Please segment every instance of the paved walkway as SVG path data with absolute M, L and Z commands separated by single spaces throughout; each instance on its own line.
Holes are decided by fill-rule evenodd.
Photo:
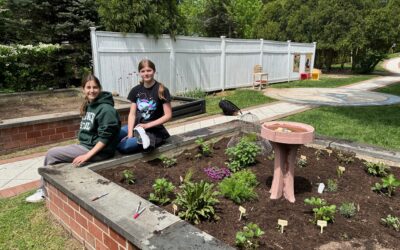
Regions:
M 12 159 L 7 163 L 0 164 L 0 197 L 9 197 L 34 188 L 38 186 L 40 177 L 38 173 L 37 169 L 43 165 L 44 156 L 40 156 L 29 159 L 13 161 Z M 250 112 L 258 117 L 261 122 L 278 119 L 289 115 L 305 111 L 314 107 L 304 104 L 298 104 L 280 101 L 269 104 L 259 106 L 243 110 L 246 112 Z M 202 118 L 167 126 L 171 135 L 178 134 L 227 122 L 239 118 L 219 115 Z M 386 77 L 381 77 L 342 87 L 339 89 L 346 89 L 346 88 L 362 90 L 369 90 L 388 85 L 400 81 L 400 76 L 388 76 Z M 386 66 L 394 72 L 400 72 L 399 64 L 400 58 L 396 58 L 387 62 Z

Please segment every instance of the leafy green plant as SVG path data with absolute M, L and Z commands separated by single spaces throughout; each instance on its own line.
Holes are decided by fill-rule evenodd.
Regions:
M 324 220 L 328 222 L 333 222 L 336 211 L 336 205 L 328 205 L 325 200 L 318 198 L 312 197 L 304 200 L 305 204 L 310 205 L 315 207 L 311 210 L 314 212 L 314 218 L 313 223 L 317 223 L 318 220 Z
M 253 142 L 249 142 L 246 138 L 242 138 L 234 147 L 230 147 L 225 150 L 227 151 L 225 151 L 229 158 L 229 161 L 228 166 L 232 172 L 235 172 L 240 170 L 256 162 L 256 157 L 261 151 L 261 147 L 260 147 L 256 144 Z
M 155 203 L 156 204 L 163 205 L 169 202 L 170 200 L 169 195 L 173 192 L 174 188 L 175 188 L 173 184 L 166 179 L 164 178 L 158 178 L 160 179 L 156 179 L 154 184 L 153 185 L 154 193 L 150 193 L 149 200 L 150 201 Z
M 381 218 L 381 221 L 385 226 L 390 227 L 397 231 L 400 231 L 400 221 L 398 217 L 396 216 L 391 216 L 390 214 L 385 218 Z
M 127 184 L 134 184 L 135 182 L 135 177 L 133 171 L 131 170 L 125 169 L 127 170 L 122 171 L 122 181 Z
M 353 152 L 347 152 L 337 151 L 336 153 L 336 157 L 339 163 L 344 164 L 349 164 L 353 162 L 354 162 L 355 158 L 355 153 Z
M 177 159 L 172 157 L 171 158 L 164 155 L 161 155 L 159 158 L 160 161 L 161 159 L 162 164 L 165 168 L 169 168 L 173 166 L 177 163 Z
M 214 185 L 207 183 L 202 180 L 198 183 L 188 182 L 184 183 L 181 192 L 177 194 L 177 197 L 174 203 L 179 206 L 179 210 L 180 210 L 178 214 L 180 218 L 193 222 L 197 224 L 203 219 L 219 219 L 215 212 L 214 207 L 220 201 L 215 197 L 220 193 L 213 190 Z
M 297 166 L 301 168 L 307 167 L 308 164 L 306 156 L 302 155 L 301 155 L 297 163 Z
M 229 199 L 233 200 L 235 203 L 239 204 L 245 201 L 250 200 L 257 198 L 257 194 L 254 190 L 254 187 L 258 185 L 258 182 L 254 173 L 249 170 L 243 170 L 233 174 L 229 177 L 222 180 L 219 184 L 219 189 L 222 195 L 223 195 Z
M 328 179 L 327 181 L 327 185 L 326 190 L 329 192 L 336 192 L 338 187 L 337 181 L 334 179 Z
M 204 156 L 211 156 L 211 155 L 213 151 L 212 146 L 213 148 L 213 143 L 209 141 L 207 142 L 205 142 L 203 138 L 200 138 L 195 141 L 195 142 L 199 147 L 200 154 Z
M 250 223 L 243 227 L 243 230 L 236 233 L 236 238 L 235 242 L 238 247 L 242 249 L 254 249 L 258 248 L 259 245 L 258 240 L 264 233 L 257 224 L 251 223 Z
M 356 207 L 354 203 L 352 202 L 345 202 L 344 204 L 343 202 L 339 208 L 339 213 L 343 216 L 347 218 L 349 218 L 353 217 L 356 213 Z
M 387 195 L 390 197 L 392 196 L 396 189 L 396 188 L 400 186 L 400 180 L 396 178 L 393 174 L 388 175 L 388 176 L 381 179 L 381 183 L 375 183 L 375 184 L 371 189 L 374 191 L 382 193 Z
M 384 177 L 388 175 L 390 171 L 390 167 L 385 164 L 381 162 L 377 163 L 369 162 L 365 162 L 364 165 L 364 167 L 367 173 L 374 176 Z
M 207 95 L 207 93 L 201 89 L 200 88 L 196 88 L 192 90 L 186 90 L 185 92 L 181 93 L 178 94 L 178 96 L 188 97 L 189 98 L 193 98 L 204 99 Z

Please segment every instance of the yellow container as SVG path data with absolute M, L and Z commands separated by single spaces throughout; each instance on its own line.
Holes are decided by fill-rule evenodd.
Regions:
M 312 71 L 311 75 L 311 79 L 314 80 L 319 80 L 321 74 L 321 70 L 317 69 L 314 68 Z

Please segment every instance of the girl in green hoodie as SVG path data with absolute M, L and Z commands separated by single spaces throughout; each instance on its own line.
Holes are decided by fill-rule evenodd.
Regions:
M 113 157 L 119 142 L 118 137 L 121 125 L 118 113 L 114 107 L 114 101 L 110 92 L 103 92 L 100 82 L 95 76 L 90 74 L 82 80 L 82 88 L 85 98 L 81 108 L 81 115 L 82 119 L 80 124 L 80 128 L 78 136 L 79 144 L 57 147 L 50 149 L 47 153 L 44 162 L 44 166 L 60 163 L 71 163 L 77 167 L 89 162 L 94 162 L 104 160 Z M 42 186 L 37 192 L 26 199 L 29 202 L 38 202 L 44 199 L 44 191 Z

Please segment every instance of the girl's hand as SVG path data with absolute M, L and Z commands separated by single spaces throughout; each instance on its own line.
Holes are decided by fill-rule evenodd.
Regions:
M 148 130 L 149 126 L 148 124 L 143 124 L 141 123 L 136 126 L 137 127 L 139 126 L 146 130 L 147 128 Z
M 88 161 L 91 158 L 86 154 L 82 155 L 81 155 L 75 158 L 72 163 L 75 167 L 79 167 L 80 166 L 84 163 Z

